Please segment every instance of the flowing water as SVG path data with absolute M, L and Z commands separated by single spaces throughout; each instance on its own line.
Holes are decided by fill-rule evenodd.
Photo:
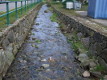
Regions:
M 44 5 L 43 5 L 39 12 L 37 17 L 34 22 L 36 22 L 35 23 L 32 28 L 31 32 L 24 44 L 23 44 L 21 49 L 19 51 L 16 56 L 16 58 L 10 67 L 6 75 L 3 80 L 84 80 L 77 74 L 79 74 L 78 70 L 75 65 L 73 55 L 73 51 L 70 47 L 70 46 L 67 42 L 67 40 L 65 36 L 61 33 L 59 25 L 57 22 L 52 22 L 50 19 L 51 15 L 52 17 L 52 12 L 50 11 L 49 10 L 46 4 Z M 46 11 L 47 9 L 47 13 Z

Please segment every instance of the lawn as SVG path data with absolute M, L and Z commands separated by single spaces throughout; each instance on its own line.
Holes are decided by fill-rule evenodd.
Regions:
M 22 17 L 23 16 L 30 10 L 36 6 L 34 4 L 31 8 L 30 5 L 30 3 L 27 7 L 29 6 L 29 9 L 28 7 L 26 11 L 25 12 L 25 7 L 22 8 L 22 13 L 24 14 L 21 14 L 21 9 L 18 10 L 18 18 Z M 6 22 L 6 16 L 2 16 L 4 17 L 0 17 L 0 30 L 5 29 L 3 28 L 7 27 Z M 16 18 L 16 11 L 13 10 L 15 9 L 11 10 L 11 11 L 15 11 L 9 14 L 10 20 L 10 25 L 14 23 L 17 19 Z M 0 12 L 0 15 L 4 14 L 6 12 Z

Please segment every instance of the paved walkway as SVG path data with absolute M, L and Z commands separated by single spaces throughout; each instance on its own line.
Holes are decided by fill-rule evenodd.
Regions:
M 87 17 L 87 11 L 76 11 L 76 13 L 80 14 L 82 17 L 87 18 L 93 22 L 95 22 L 102 25 L 107 26 L 107 19 L 95 19 Z
M 74 62 L 73 56 L 73 52 L 70 46 L 67 42 L 66 38 L 61 32 L 59 26 L 59 24 L 50 20 L 50 16 L 52 16 L 52 13 L 49 11 L 47 6 L 45 5 L 44 4 L 38 14 L 37 18 L 33 27 L 32 28 L 30 35 L 28 36 L 28 40 L 25 42 L 17 55 L 15 60 L 7 73 L 4 79 L 2 80 L 84 80 L 77 74 L 79 73 L 77 69 L 77 67 Z
M 0 4 L 0 12 L 6 12 L 6 4 Z M 15 8 L 15 3 L 13 2 L 14 3 L 9 3 L 9 10 L 11 10 Z M 19 2 L 17 4 L 19 8 L 21 6 L 21 2 Z M 25 5 L 25 2 L 23 2 L 23 5 Z M 28 1 L 29 4 L 31 2 L 29 1 Z M 26 3 L 27 3 L 27 2 L 26 2 Z

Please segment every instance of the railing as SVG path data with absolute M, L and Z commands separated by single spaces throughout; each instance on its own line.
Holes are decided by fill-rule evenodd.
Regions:
M 26 0 L 22 1 L 8 1 L 0 2 L 0 6 L 1 4 L 5 6 L 6 10 L 5 8 L 3 12 L 0 11 L 1 12 L 0 15 L 0 29 L 2 27 L 11 25 L 12 23 L 20 17 L 22 16 L 29 10 L 38 3 L 42 1 L 40 0 Z M 14 5 L 14 8 L 10 9 L 9 7 L 11 6 Z

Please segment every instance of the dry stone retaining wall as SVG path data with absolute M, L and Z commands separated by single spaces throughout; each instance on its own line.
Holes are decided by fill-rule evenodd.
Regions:
M 33 21 L 36 16 L 36 13 L 37 15 L 39 9 L 40 9 L 42 3 L 39 3 L 35 8 L 30 11 L 29 12 L 29 13 L 22 18 L 18 20 L 11 26 L 10 26 L 1 32 L 0 33 L 0 80 L 2 80 L 2 78 L 5 74 L 7 70 L 11 64 L 14 59 L 16 54 L 18 50 L 21 46 L 29 32 L 30 29 L 34 21 Z
M 105 66 L 107 67 L 107 38 L 106 34 L 104 34 L 106 35 L 102 34 L 96 30 L 91 29 L 91 27 L 83 23 L 82 22 L 82 18 L 79 18 L 79 21 L 78 18 L 74 17 L 75 16 L 69 17 L 68 15 L 62 14 L 64 13 L 59 11 L 53 7 L 54 12 L 53 10 L 53 12 L 57 13 L 58 16 L 62 22 L 66 24 L 70 32 L 71 31 L 72 33 L 72 29 L 76 31 L 77 33 L 77 35 L 80 40 L 84 45 L 84 46 L 88 48 L 89 51 L 92 56 L 96 56 L 99 61 L 99 63 L 100 63 Z

